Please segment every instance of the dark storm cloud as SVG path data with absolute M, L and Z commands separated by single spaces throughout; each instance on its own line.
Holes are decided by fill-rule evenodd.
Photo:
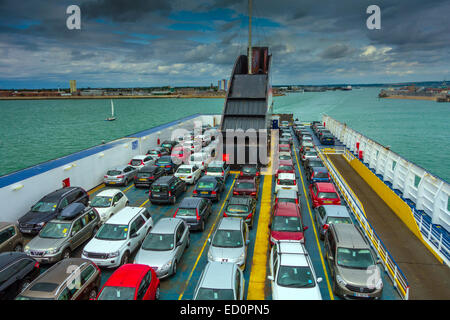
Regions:
M 353 51 L 351 48 L 344 44 L 336 44 L 326 48 L 321 54 L 320 56 L 324 59 L 338 59 L 346 56 L 352 53 Z

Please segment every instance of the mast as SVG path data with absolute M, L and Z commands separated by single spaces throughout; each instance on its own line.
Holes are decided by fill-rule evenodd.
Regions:
M 251 34 L 252 16 L 252 0 L 248 0 L 249 18 L 249 29 L 248 48 L 248 74 L 252 74 L 252 47 Z
M 112 117 L 114 117 L 114 107 L 112 99 L 111 100 L 111 105 Z

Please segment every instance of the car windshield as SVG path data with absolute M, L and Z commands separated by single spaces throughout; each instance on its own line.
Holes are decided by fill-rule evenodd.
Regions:
M 153 174 L 153 172 L 138 172 L 136 176 L 139 178 L 148 178 L 152 176 Z
M 319 192 L 318 197 L 318 198 L 325 199 L 337 199 L 338 197 L 336 193 L 332 192 Z
M 243 238 L 241 232 L 237 230 L 218 230 L 214 236 L 213 240 L 212 241 L 212 246 L 216 247 L 235 248 L 242 247 L 243 245 Z
M 285 287 L 302 288 L 311 288 L 315 286 L 315 282 L 314 277 L 311 270 L 309 266 L 280 266 L 277 281 L 278 285 Z
M 343 267 L 357 269 L 366 269 L 374 264 L 373 257 L 369 249 L 364 249 L 342 248 L 343 247 L 337 249 L 337 261 L 338 265 Z
M 218 172 L 222 172 L 222 167 L 217 167 L 211 166 L 213 167 L 208 167 L 207 170 L 208 172 L 212 172 L 216 173 Z
M 278 198 L 278 202 L 281 203 L 296 203 L 296 199 L 290 198 Z
M 159 165 L 164 165 L 171 164 L 171 160 L 167 158 L 161 158 L 156 162 L 158 166 Z
M 177 173 L 182 173 L 187 174 L 191 173 L 191 168 L 179 168 L 177 171 Z
M 52 212 L 56 210 L 57 204 L 58 203 L 50 202 L 40 201 L 31 208 L 31 211 L 36 212 Z
M 280 165 L 279 170 L 286 171 L 293 171 L 293 167 L 291 166 L 285 165 L 287 166 L 281 166 Z
M 352 224 L 351 218 L 349 217 L 328 217 L 326 223 L 329 224 Z
M 167 192 L 168 188 L 167 186 L 159 185 L 152 185 L 151 188 L 152 192 L 158 192 L 156 193 L 163 192 Z
M 271 227 L 273 231 L 288 232 L 301 232 L 302 228 L 301 221 L 299 217 L 281 216 L 274 216 L 272 223 L 272 227 Z
M 295 180 L 289 179 L 278 179 L 277 183 L 279 184 L 277 185 L 295 185 Z
M 328 173 L 326 172 L 315 172 L 314 175 L 314 177 L 319 178 L 328 178 Z
M 196 209 L 194 208 L 188 208 L 190 209 L 184 208 L 179 208 L 176 212 L 176 216 L 196 216 Z
M 214 189 L 215 185 L 216 184 L 212 181 L 199 181 L 196 187 L 196 189 Z
M 71 223 L 66 223 L 48 222 L 42 229 L 39 234 L 39 237 L 44 238 L 58 239 L 67 237 L 71 227 Z
M 251 174 L 256 174 L 257 170 L 256 167 L 244 167 L 242 171 L 244 172 L 242 173 Z
M 142 246 L 142 249 L 146 250 L 159 251 L 169 251 L 173 249 L 174 247 L 174 235 L 172 234 L 161 234 L 149 233 L 147 237 L 145 239 Z
M 161 151 L 159 150 L 151 150 L 148 152 L 148 154 L 152 154 L 157 155 L 161 153 Z
M 195 300 L 235 300 L 234 296 L 233 291 L 232 289 L 219 289 L 203 288 L 199 288 L 197 295 L 196 294 Z
M 112 201 L 112 197 L 108 196 L 96 196 L 91 202 L 90 206 L 93 207 L 101 208 L 110 207 Z
M 128 225 L 123 225 L 109 224 L 105 223 L 100 229 L 96 235 L 95 238 L 101 240 L 123 240 L 127 238 L 128 232 Z
M 236 182 L 235 188 L 238 189 L 255 189 L 255 187 L 253 183 L 251 182 Z
M 135 292 L 135 288 L 131 287 L 123 287 L 107 286 L 102 290 L 98 298 L 98 300 L 134 300 Z
M 317 157 L 317 153 L 315 152 L 307 152 L 306 151 L 305 156 L 314 157 L 312 156 Z
M 230 204 L 229 206 L 228 204 L 226 211 L 230 213 L 246 213 L 250 210 L 249 209 L 246 205 L 242 205 Z
M 289 155 L 280 155 L 279 158 L 281 160 L 291 160 L 291 156 Z
M 110 176 L 116 176 L 121 174 L 122 172 L 118 170 L 109 170 L 108 172 L 107 170 L 107 175 Z M 140 165 L 140 162 L 139 163 Z

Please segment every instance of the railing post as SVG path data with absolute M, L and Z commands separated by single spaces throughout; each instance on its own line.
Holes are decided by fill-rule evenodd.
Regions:
M 430 222 L 430 227 L 429 231 L 428 240 L 431 240 L 432 234 L 432 222 Z
M 398 286 L 397 285 L 397 265 L 395 265 L 394 272 L 394 287 Z
M 440 236 L 440 238 L 438 246 L 438 251 L 442 250 L 441 249 L 442 242 L 443 238 L 443 233 L 441 233 Z
M 422 230 L 423 220 L 423 215 L 419 216 L 421 217 L 420 220 L 419 226 L 419 230 Z

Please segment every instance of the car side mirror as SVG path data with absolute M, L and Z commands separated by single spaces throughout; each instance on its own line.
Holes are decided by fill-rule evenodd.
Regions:
M 382 264 L 382 261 L 380 257 L 377 257 L 376 262 L 378 264 Z
M 91 201 L 89 199 L 88 203 L 89 207 L 91 205 Z
M 132 233 L 131 235 L 130 233 L 130 238 L 134 238 L 138 236 L 138 233 Z
M 182 245 L 182 241 L 178 241 L 176 245 L 177 247 Z
M 211 243 L 211 238 L 208 238 L 208 242 Z
M 304 226 L 303 228 L 303 232 L 304 231 L 308 230 L 308 226 Z
M 274 280 L 273 276 L 269 275 L 268 277 L 267 275 L 267 279 L 271 281 L 275 281 Z
M 323 281 L 323 279 L 324 278 L 320 277 L 318 278 L 317 279 L 317 283 L 319 283 Z
M 246 245 L 249 245 L 250 244 L 250 240 L 246 240 Z
M 334 257 L 332 255 L 328 255 L 329 260 L 334 261 Z

